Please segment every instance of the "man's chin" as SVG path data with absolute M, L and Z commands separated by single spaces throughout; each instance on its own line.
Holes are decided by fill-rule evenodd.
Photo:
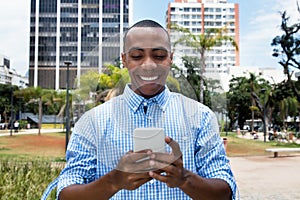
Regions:
M 158 94 L 164 90 L 164 86 L 155 84 L 149 84 L 145 85 L 139 88 L 138 90 L 141 96 L 143 96 L 147 98 L 152 97 Z

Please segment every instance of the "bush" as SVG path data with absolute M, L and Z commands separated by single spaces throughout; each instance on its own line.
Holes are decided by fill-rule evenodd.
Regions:
M 31 161 L 27 162 L 19 161 L 4 160 L 0 160 L 0 172 L 1 176 L 0 181 L 0 200 L 35 200 L 40 199 L 48 184 L 58 176 L 62 168 L 57 167 L 53 167 L 51 161 Z M 55 199 L 56 195 L 56 191 L 52 191 L 48 199 Z

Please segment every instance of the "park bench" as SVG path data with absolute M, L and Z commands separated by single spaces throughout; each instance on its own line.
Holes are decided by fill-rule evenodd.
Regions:
M 300 148 L 269 148 L 264 150 L 268 152 L 272 152 L 274 153 L 274 157 L 278 157 L 278 153 L 281 152 L 300 152 Z

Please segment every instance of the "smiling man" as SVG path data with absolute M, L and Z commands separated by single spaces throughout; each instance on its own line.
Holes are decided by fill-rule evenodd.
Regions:
M 172 63 L 173 55 L 171 52 L 171 46 L 168 34 L 164 29 L 156 27 L 137 27 L 129 30 L 125 36 L 124 45 L 124 52 L 126 52 L 122 54 L 122 59 L 124 66 L 128 68 L 130 74 L 131 80 L 131 89 L 136 93 L 147 98 L 153 97 L 163 91 L 165 87 L 166 79 L 169 73 L 170 67 Z M 145 39 L 145 33 L 147 33 L 147 39 Z
M 66 158 L 67 162 L 65 168 L 41 198 L 45 199 L 51 188 L 57 184 L 58 198 L 64 200 L 73 199 L 117 199 L 121 200 L 158 199 L 205 199 L 210 200 L 214 199 L 221 200 L 235 199 L 236 185 L 223 144 L 218 132 L 218 125 L 215 116 L 211 110 L 205 106 L 180 94 L 171 92 L 165 85 L 173 57 L 169 36 L 166 30 L 156 22 L 149 20 L 143 20 L 131 27 L 124 37 L 124 52 L 122 56 L 123 65 L 128 69 L 132 82 L 126 86 L 123 94 L 85 113 L 75 125 L 67 150 Z M 162 127 L 166 135 L 165 142 L 168 150 L 164 152 L 154 152 L 150 149 L 146 149 L 133 153 L 133 131 L 141 127 Z

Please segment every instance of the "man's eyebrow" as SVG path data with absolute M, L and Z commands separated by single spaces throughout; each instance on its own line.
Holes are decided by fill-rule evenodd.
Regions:
M 139 47 L 133 47 L 129 49 L 126 53 L 137 50 L 139 51 L 143 51 L 146 49 Z
M 157 51 L 161 50 L 169 52 L 171 51 L 164 47 L 155 47 L 157 48 L 152 48 L 152 51 Z
M 133 47 L 129 49 L 126 53 L 130 53 L 129 52 L 137 50 L 138 51 L 145 51 L 145 49 L 151 49 L 153 51 L 160 51 L 161 50 L 169 52 L 171 51 L 164 47 L 147 48 L 135 47 Z

